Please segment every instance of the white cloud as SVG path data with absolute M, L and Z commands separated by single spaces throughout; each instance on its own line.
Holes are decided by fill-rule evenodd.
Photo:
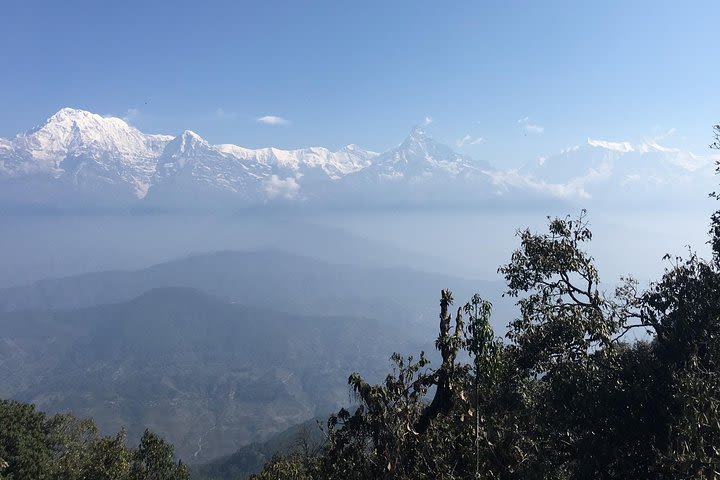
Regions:
M 300 187 L 295 178 L 289 177 L 282 179 L 277 175 L 271 175 L 271 177 L 264 182 L 265 191 L 269 199 L 272 199 L 277 197 L 289 199 L 296 198 L 298 193 L 299 193 Z
M 668 181 L 656 175 L 626 174 L 619 184 L 624 187 L 630 185 L 641 185 L 657 187 L 663 186 L 668 184 Z
M 291 123 L 290 121 L 284 118 L 278 116 L 270 115 L 266 115 L 256 119 L 258 122 L 270 125 L 287 125 Z
M 466 145 L 476 145 L 485 141 L 484 137 L 479 137 L 473 138 L 470 134 L 466 134 L 465 136 L 460 139 L 456 140 L 456 145 L 459 149 Z
M 218 107 L 215 113 L 215 114 L 217 118 L 224 119 L 234 119 L 238 117 L 238 114 L 234 112 L 228 112 L 224 110 L 225 109 Z
M 129 108 L 123 116 L 121 117 L 123 121 L 127 122 L 125 123 L 130 123 L 137 119 L 140 115 L 140 113 L 139 109 L 135 108 Z
M 526 116 L 518 120 L 518 124 L 522 125 L 523 130 L 527 133 L 539 134 L 544 132 L 544 127 L 539 125 L 530 123 L 530 117 Z
M 428 116 L 426 116 L 422 124 L 423 126 L 427 126 L 433 123 L 434 121 L 434 119 L 432 117 Z
M 491 178 L 494 185 L 502 188 L 506 191 L 508 187 L 516 187 L 525 188 L 556 197 L 563 198 L 580 198 L 585 199 L 590 198 L 590 195 L 585 189 L 582 181 L 576 179 L 566 183 L 550 183 L 536 178 L 530 175 L 524 175 L 515 170 L 507 171 L 490 171 L 486 172 Z
M 560 198 L 590 199 L 591 195 L 588 190 L 589 186 L 609 179 L 613 172 L 613 164 L 609 160 L 591 168 L 585 173 L 563 182 L 554 182 L 540 179 L 531 174 L 525 173 L 516 170 L 484 172 L 491 177 L 493 184 L 506 190 L 510 187 L 516 187 L 528 189 Z M 540 167 L 548 160 L 544 157 L 539 157 L 537 162 Z

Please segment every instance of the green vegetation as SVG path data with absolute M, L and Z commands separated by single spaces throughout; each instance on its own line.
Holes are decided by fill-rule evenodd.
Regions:
M 263 466 L 279 452 L 286 454 L 301 455 L 316 454 L 323 442 L 324 437 L 318 423 L 328 417 L 319 417 L 291 427 L 284 431 L 274 435 L 264 442 L 254 442 L 239 449 L 233 454 L 222 457 L 203 465 L 190 467 L 191 479 L 216 480 L 223 480 L 227 479 L 242 480 L 262 470 Z
M 178 456 L 189 463 L 206 462 L 231 453 L 251 442 L 260 441 L 316 415 L 334 411 L 347 400 L 346 373 L 361 368 L 377 380 L 383 378 L 388 352 L 421 344 L 409 342 L 399 327 L 368 318 L 292 315 L 267 309 L 249 308 L 187 288 L 169 287 L 150 290 L 133 301 L 74 310 L 25 311 L 0 314 L 0 396 L 35 404 L 41 410 L 52 413 L 70 411 L 79 416 L 93 418 L 101 432 L 113 432 L 125 426 L 130 444 L 137 444 L 147 426 L 172 443 Z
M 86 479 L 101 480 L 181 480 L 189 478 L 187 469 L 181 461 L 174 462 L 172 446 L 149 430 L 145 431 L 137 448 L 133 449 L 126 446 L 124 430 L 114 436 L 102 437 L 91 419 L 80 419 L 68 414 L 49 416 L 36 410 L 34 406 L 11 400 L 0 400 L 0 480 L 41 480 L 45 479 L 80 480 Z
M 519 317 L 510 323 L 507 343 L 494 336 L 489 321 L 492 306 L 477 296 L 451 314 L 452 294 L 444 289 L 440 303 L 440 331 L 436 344 L 443 362 L 433 370 L 423 352 L 418 358 L 393 355 L 394 370 L 381 385 L 371 385 L 354 372 L 348 382 L 359 406 L 351 411 L 344 409 L 329 418 L 325 429 L 326 441 L 317 454 L 291 453 L 274 457 L 254 479 L 260 480 L 283 479 L 578 479 L 582 478 L 637 479 L 720 478 L 720 210 L 711 217 L 710 239 L 714 258 L 705 261 L 692 252 L 685 258 L 667 256 L 668 265 L 662 278 L 643 290 L 633 278 L 626 278 L 614 292 L 601 292 L 598 271 L 585 248 L 592 237 L 584 211 L 579 217 L 550 219 L 547 233 L 519 232 L 520 246 L 499 270 L 508 284 L 507 295 L 518 299 Z

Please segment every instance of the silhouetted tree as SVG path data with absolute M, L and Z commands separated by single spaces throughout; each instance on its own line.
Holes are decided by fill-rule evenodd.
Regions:
M 130 468 L 130 480 L 181 480 L 190 478 L 186 466 L 180 460 L 177 464 L 174 461 L 173 447 L 152 431 L 146 429 L 141 439 L 137 449 L 132 456 Z

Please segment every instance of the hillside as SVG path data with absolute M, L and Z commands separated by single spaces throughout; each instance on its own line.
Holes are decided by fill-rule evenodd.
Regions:
M 115 431 L 126 425 L 133 440 L 148 426 L 174 444 L 180 457 L 194 463 L 232 452 L 245 443 L 261 439 L 322 412 L 328 412 L 347 399 L 347 372 L 360 369 L 378 377 L 387 364 L 388 353 L 409 344 L 401 325 L 384 324 L 374 319 L 343 316 L 301 316 L 232 304 L 189 288 L 157 288 L 127 302 L 70 310 L 5 313 L 2 318 L 0 394 L 30 402 L 47 411 L 70 411 L 80 416 L 93 416 L 102 431 Z
M 503 286 L 496 282 L 463 279 L 404 268 L 376 268 L 332 264 L 309 258 L 275 251 L 226 251 L 184 258 L 133 271 L 108 271 L 40 281 L 30 285 L 0 289 L 0 310 L 77 308 L 129 300 L 153 288 L 169 286 L 189 287 L 241 304 L 295 313 L 353 315 L 384 319 L 398 319 L 415 323 L 430 314 L 434 318 L 437 293 L 443 286 L 456 285 L 458 293 L 467 298 L 472 292 L 481 292 L 489 298 L 498 299 Z

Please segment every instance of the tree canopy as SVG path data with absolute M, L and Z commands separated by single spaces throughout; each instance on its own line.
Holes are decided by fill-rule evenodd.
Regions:
M 370 385 L 356 372 L 348 380 L 358 406 L 341 410 L 322 425 L 326 440 L 320 452 L 274 457 L 256 479 L 581 479 L 637 479 L 720 478 L 720 209 L 710 218 L 711 259 L 703 259 L 691 250 L 686 257 L 664 257 L 667 265 L 661 278 L 644 288 L 630 276 L 610 292 L 603 290 L 595 262 L 586 249 L 593 237 L 585 211 L 576 217 L 548 218 L 547 232 L 519 231 L 520 244 L 508 263 L 498 268 L 508 286 L 506 295 L 516 298 L 520 315 L 510 323 L 506 340 L 496 337 L 489 322 L 492 306 L 477 295 L 450 315 L 454 299 L 449 289 L 441 292 L 439 334 L 435 344 L 443 361 L 434 369 L 422 351 L 418 357 L 392 354 L 393 369 L 382 384 Z M 710 147 L 720 149 L 720 125 L 714 127 L 715 141 Z
M 90 419 L 79 419 L 69 414 L 48 415 L 36 410 L 34 406 L 11 400 L 0 400 L 0 479 L 7 480 L 187 480 L 189 476 L 186 467 L 173 459 L 173 447 L 151 431 L 146 431 L 136 449 L 127 447 L 124 430 L 113 436 L 101 436 L 94 422 Z

